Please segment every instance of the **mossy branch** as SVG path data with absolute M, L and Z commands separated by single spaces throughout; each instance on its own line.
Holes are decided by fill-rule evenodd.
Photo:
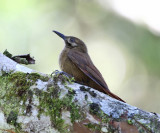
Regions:
M 93 132 L 119 132 L 123 133 L 125 132 L 129 133 L 132 132 L 136 133 L 141 132 L 146 133 L 150 132 L 157 133 L 160 131 L 160 114 L 146 112 L 142 110 L 122 102 L 116 100 L 106 95 L 91 88 L 74 83 L 74 79 L 72 77 L 71 79 L 63 75 L 59 74 L 47 75 L 39 73 L 33 70 L 21 65 L 17 63 L 0 53 L 0 120 L 0 132 L 16 132 L 20 133 L 27 132 L 60 132 L 64 133 L 73 132 L 81 133 L 83 132 L 88 133 Z

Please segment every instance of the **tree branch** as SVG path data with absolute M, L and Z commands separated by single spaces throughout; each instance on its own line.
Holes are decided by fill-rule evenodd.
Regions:
M 67 132 L 86 133 L 109 132 L 130 133 L 147 132 L 156 133 L 160 132 L 160 115 L 144 111 L 138 108 L 119 101 L 108 96 L 91 88 L 73 82 L 73 80 L 63 75 L 59 74 L 55 74 L 51 76 L 39 73 L 31 69 L 21 65 L 17 63 L 0 53 L 0 121 L 0 130 L 4 132 L 26 132 L 30 133 L 35 132 Z

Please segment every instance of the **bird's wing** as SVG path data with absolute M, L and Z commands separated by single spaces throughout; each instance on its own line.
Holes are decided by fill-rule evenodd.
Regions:
M 95 67 L 90 58 L 88 54 L 79 52 L 74 50 L 70 50 L 70 52 L 68 54 L 69 59 L 76 65 L 77 65 L 77 66 L 84 74 L 90 78 L 95 82 L 101 87 L 103 88 L 103 89 L 106 93 L 107 94 L 114 98 L 123 102 L 126 102 L 120 98 L 116 95 L 111 92 L 110 91 L 101 74 L 97 68 Z
M 110 91 L 108 88 L 108 87 L 101 74 L 98 70 L 94 65 L 91 60 L 88 54 L 86 53 L 82 53 L 74 50 L 70 50 L 70 52 L 68 54 L 69 59 L 76 65 L 77 65 L 77 66 L 84 74 L 90 78 L 100 86 L 106 93 L 107 94 L 114 98 L 123 102 L 126 102 L 120 98 L 116 95 L 111 92 Z
M 100 86 L 110 92 L 110 90 L 109 90 L 107 85 L 98 69 L 95 67 L 90 58 L 88 54 L 79 52 L 74 50 L 71 50 L 68 54 L 68 56 L 73 63 L 77 65 L 77 66 L 84 74 L 90 78 Z

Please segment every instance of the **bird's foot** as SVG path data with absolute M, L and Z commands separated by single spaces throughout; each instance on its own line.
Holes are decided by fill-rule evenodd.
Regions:
M 56 75 L 64 75 L 69 78 L 72 78 L 73 76 L 63 71 L 61 71 L 55 70 L 55 71 L 51 73 L 51 75 L 55 74 Z

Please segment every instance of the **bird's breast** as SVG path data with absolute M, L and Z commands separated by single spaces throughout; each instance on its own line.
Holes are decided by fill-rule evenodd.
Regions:
M 76 66 L 76 64 L 69 59 L 68 54 L 69 51 L 65 49 L 64 49 L 60 55 L 59 59 L 59 63 L 61 70 L 71 75 L 75 78 L 75 80 L 82 82 L 85 80 L 88 80 L 85 78 L 87 78 L 83 72 Z
M 59 59 L 59 65 L 61 70 L 69 74 L 71 74 L 71 72 L 70 71 L 73 66 L 73 64 L 69 58 L 68 55 L 69 50 L 68 49 L 64 49 L 61 53 Z

